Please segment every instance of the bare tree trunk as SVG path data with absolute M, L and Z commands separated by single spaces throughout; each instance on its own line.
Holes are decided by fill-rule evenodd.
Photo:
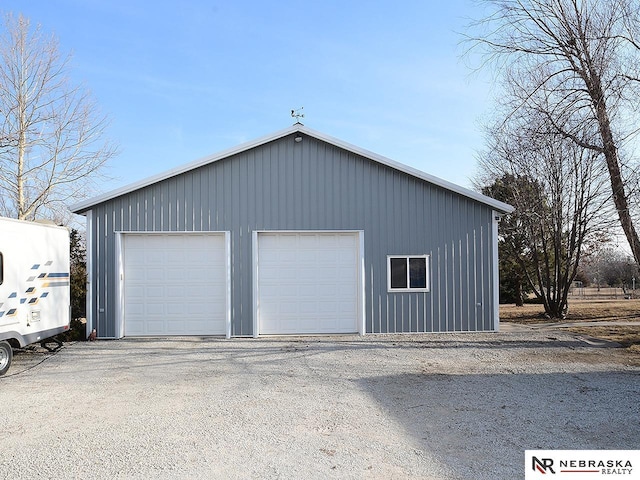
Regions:
M 17 214 L 17 218 L 21 220 L 25 220 L 24 207 L 24 195 L 23 188 L 24 190 L 23 169 L 23 165 L 22 152 L 19 153 L 17 180 L 17 198 L 18 196 L 17 205 L 18 210 Z
M 619 220 L 632 252 L 635 262 L 640 265 L 640 240 L 634 225 L 629 208 L 629 203 L 624 180 L 621 172 L 617 145 L 612 130 L 607 101 L 602 85 L 602 81 L 590 52 L 584 31 L 581 40 L 583 46 L 585 67 L 579 70 L 581 73 L 591 99 L 602 142 L 601 152 L 604 156 L 609 174 L 612 192 L 612 196 L 617 212 Z
M 516 306 L 521 307 L 524 305 L 524 298 L 523 287 L 521 279 L 518 279 L 517 285 L 517 289 L 515 303 Z
M 17 218 L 24 221 L 26 218 L 25 197 L 24 186 L 24 173 L 26 138 L 25 131 L 22 126 L 24 123 L 24 112 L 22 110 L 19 116 L 21 116 L 20 123 L 21 124 L 17 149 L 17 170 L 16 174 L 17 196 Z
M 21 34 L 16 37 L 16 54 L 14 66 L 6 66 L 16 70 L 16 81 L 14 85 L 11 85 L 15 91 L 16 102 L 17 128 L 17 168 L 16 174 L 17 218 L 21 220 L 26 220 L 25 195 L 25 180 L 24 175 L 25 165 L 26 137 L 27 119 L 26 104 L 28 92 L 26 90 L 26 65 L 25 35 Z M 18 25 L 22 26 L 21 21 Z
M 632 252 L 635 262 L 640 265 L 640 240 L 634 225 L 629 208 L 629 202 L 620 168 L 618 153 L 613 137 L 609 120 L 605 108 L 599 106 L 597 102 L 598 112 L 598 118 L 600 129 L 604 144 L 603 151 L 610 178 L 612 193 L 612 197 L 616 208 L 619 220 Z M 600 102 L 604 105 L 604 99 Z

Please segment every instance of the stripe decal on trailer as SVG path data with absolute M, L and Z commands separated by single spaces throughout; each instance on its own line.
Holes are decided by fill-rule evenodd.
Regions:
M 38 278 L 44 278 L 53 280 L 54 281 L 46 282 L 42 283 L 42 287 L 60 287 L 69 286 L 70 282 L 69 281 L 69 273 L 65 272 L 51 272 L 53 273 L 43 274 Z
M 42 272 L 36 277 L 33 275 L 28 276 L 27 282 L 33 282 L 36 278 L 42 280 L 49 280 L 41 283 L 39 288 L 69 287 L 70 283 L 70 272 Z M 27 287 L 25 293 L 28 297 L 19 298 L 19 304 L 22 305 L 26 304 L 32 306 L 37 304 L 42 299 L 46 299 L 49 292 L 42 292 L 39 296 L 36 287 Z M 17 315 L 17 308 L 12 308 L 6 311 L 0 311 L 0 317 L 8 317 Z M 18 298 L 18 292 L 13 292 L 6 298 L 11 299 Z M 29 270 L 39 270 L 42 264 L 36 263 Z M 51 266 L 55 262 L 48 260 L 43 266 Z M 0 302 L 1 308 L 5 302 Z

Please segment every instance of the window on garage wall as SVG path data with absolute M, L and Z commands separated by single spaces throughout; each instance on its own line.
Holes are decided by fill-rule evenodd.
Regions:
M 429 291 L 429 255 L 411 256 L 395 256 L 387 256 L 388 282 L 388 292 L 425 292 Z

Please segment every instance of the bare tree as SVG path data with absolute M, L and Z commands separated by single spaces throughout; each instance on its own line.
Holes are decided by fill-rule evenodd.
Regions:
M 568 308 L 568 293 L 578 270 L 581 257 L 590 242 L 599 242 L 602 234 L 607 231 L 606 219 L 610 217 L 609 198 L 606 194 L 606 175 L 602 175 L 605 165 L 597 160 L 598 153 L 580 147 L 561 136 L 540 135 L 536 133 L 545 129 L 546 117 L 520 117 L 506 124 L 502 123 L 489 131 L 487 149 L 480 158 L 482 176 L 476 183 L 485 186 L 482 190 L 491 193 L 501 192 L 503 200 L 515 206 L 515 212 L 501 226 L 502 241 L 515 243 L 509 247 L 520 265 L 519 273 L 525 275 L 537 298 L 541 300 L 547 315 L 554 318 L 563 318 Z
M 640 263 L 640 242 L 631 211 L 630 197 L 634 172 L 624 161 L 623 154 L 626 145 L 638 129 L 637 115 L 640 81 L 640 43 L 637 38 L 640 31 L 640 6 L 636 0 L 483 0 L 495 10 L 485 18 L 470 25 L 470 51 L 483 51 L 485 62 L 496 67 L 511 90 L 511 110 L 507 117 L 520 115 L 522 110 L 535 111 L 546 119 L 544 126 L 551 137 L 558 135 L 604 159 L 617 216 L 637 263 Z
M 60 56 L 56 37 L 46 37 L 39 26 L 32 28 L 28 19 L 7 14 L 0 37 L 0 182 L 0 214 L 21 219 L 32 219 L 45 216 L 58 217 L 65 214 L 67 203 L 86 196 L 88 188 L 106 163 L 116 152 L 115 147 L 103 138 L 107 122 L 106 117 L 99 115 L 98 110 L 88 93 L 78 86 L 73 86 L 67 76 L 69 57 Z

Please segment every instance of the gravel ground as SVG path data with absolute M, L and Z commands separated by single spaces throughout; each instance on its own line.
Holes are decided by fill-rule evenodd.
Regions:
M 0 478 L 269 478 L 363 478 L 490 479 L 524 478 L 524 449 L 638 449 L 640 428 L 640 354 L 621 349 L 600 347 L 563 332 L 522 330 L 492 334 L 469 334 L 266 338 L 229 340 L 192 338 L 104 341 L 67 345 L 55 355 L 34 352 L 17 354 L 10 372 L 0 379 L 3 431 L 0 437 Z

